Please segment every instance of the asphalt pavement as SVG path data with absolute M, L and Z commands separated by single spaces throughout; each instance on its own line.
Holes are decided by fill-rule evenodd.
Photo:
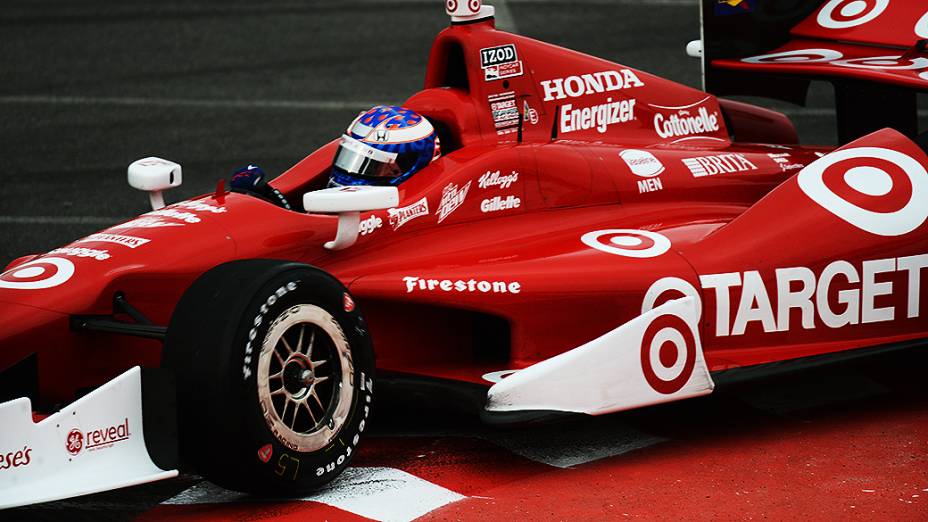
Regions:
M 4 166 L 0 203 L 0 265 L 22 255 L 45 251 L 147 210 L 147 196 L 126 186 L 125 169 L 133 160 L 153 154 L 179 162 L 184 168 L 184 186 L 170 193 L 169 200 L 207 192 L 237 167 L 254 161 L 276 175 L 342 131 L 358 111 L 375 103 L 400 102 L 422 86 L 431 40 L 448 22 L 439 0 L 270 1 L 257 3 L 240 0 L 192 1 L 7 0 L 0 11 L 3 39 L 0 60 L 0 153 Z M 685 43 L 700 36 L 696 0 L 510 1 L 498 2 L 500 27 L 638 68 L 693 86 L 700 86 L 700 63 L 684 54 Z M 835 140 L 828 85 L 815 86 L 809 110 L 785 105 L 807 143 L 832 144 Z

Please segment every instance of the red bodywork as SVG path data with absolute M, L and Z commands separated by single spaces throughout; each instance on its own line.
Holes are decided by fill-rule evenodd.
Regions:
M 121 226 L 102 233 L 148 240 L 130 245 L 92 237 L 45 255 L 72 263 L 75 272 L 62 283 L 43 289 L 8 288 L 16 283 L 52 279 L 61 266 L 16 262 L 0 278 L 0 372 L 37 353 L 40 397 L 45 404 L 72 400 L 76 390 L 98 385 L 131 365 L 158 366 L 160 342 L 69 329 L 69 315 L 111 314 L 114 293 L 121 292 L 156 324 L 167 325 L 178 299 L 196 277 L 220 263 L 245 258 L 289 259 L 321 267 L 346 284 L 369 324 L 380 369 L 485 384 L 484 373 L 527 366 L 583 344 L 642 314 L 643 295 L 659 279 L 676 276 L 700 291 L 703 310 L 700 335 L 709 369 L 715 371 L 928 337 L 925 275 L 918 266 L 928 249 L 928 227 L 923 220 L 906 233 L 890 236 L 866 231 L 813 200 L 798 184 L 796 173 L 831 150 L 796 146 L 796 131 L 783 115 L 744 104 L 720 101 L 707 93 L 590 56 L 496 30 L 491 21 L 454 25 L 440 33 L 433 45 L 424 89 L 403 104 L 435 122 L 446 154 L 400 186 L 400 209 L 362 213 L 362 234 L 354 246 L 334 253 L 321 246 L 336 235 L 336 217 L 289 211 L 241 193 L 209 195 L 144 215 L 162 224 L 156 227 Z M 856 193 L 840 173 L 828 171 L 821 177 L 839 196 L 876 213 L 891 214 L 916 203 L 924 180 L 911 178 L 891 161 L 865 157 L 851 160 L 855 167 L 879 167 L 890 172 L 891 190 L 881 195 Z M 325 185 L 336 145 L 332 142 L 313 153 L 272 182 L 292 202 Z M 898 151 L 923 167 L 928 161 L 916 144 L 888 129 L 864 139 L 864 146 Z M 629 257 L 608 251 L 648 249 L 650 232 L 668 238 L 672 247 L 654 257 Z M 596 231 L 599 248 L 581 239 Z

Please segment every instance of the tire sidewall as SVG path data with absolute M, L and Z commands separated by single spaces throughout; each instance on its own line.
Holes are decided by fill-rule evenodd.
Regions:
M 237 390 L 240 431 L 236 434 L 228 434 L 236 439 L 231 457 L 236 458 L 240 465 L 234 467 L 252 476 L 248 481 L 257 486 L 252 489 L 274 493 L 299 493 L 330 481 L 347 467 L 366 428 L 373 400 L 374 361 L 370 339 L 363 318 L 344 287 L 335 278 L 315 269 L 304 268 L 288 270 L 274 276 L 256 292 L 239 319 L 230 353 L 229 378 L 230 390 Z M 344 334 L 350 350 L 353 368 L 351 405 L 345 421 L 331 441 L 321 449 L 309 452 L 301 452 L 291 448 L 275 435 L 265 418 L 258 394 L 258 363 L 262 344 L 275 320 L 294 305 L 316 305 L 332 315 Z

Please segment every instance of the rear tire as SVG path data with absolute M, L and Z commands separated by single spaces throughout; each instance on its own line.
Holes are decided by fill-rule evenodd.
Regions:
M 247 260 L 225 263 L 201 275 L 184 294 L 174 312 L 166 337 L 163 366 L 174 369 L 177 381 L 179 445 L 182 460 L 212 482 L 229 489 L 256 494 L 302 495 L 334 479 L 350 463 L 371 411 L 374 370 L 373 351 L 365 323 L 342 283 L 324 272 L 302 264 L 270 260 Z

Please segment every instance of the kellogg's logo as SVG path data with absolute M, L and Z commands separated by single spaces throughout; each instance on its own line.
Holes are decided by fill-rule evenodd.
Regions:
M 511 171 L 511 174 L 506 175 L 502 175 L 499 170 L 494 172 L 488 171 L 479 178 L 478 183 L 479 188 L 484 189 L 492 187 L 498 187 L 504 189 L 510 188 L 514 183 L 518 181 L 519 173 L 515 171 Z

